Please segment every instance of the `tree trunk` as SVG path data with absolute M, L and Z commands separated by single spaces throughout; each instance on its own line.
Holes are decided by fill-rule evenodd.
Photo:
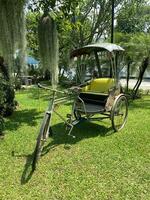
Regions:
M 144 59 L 140 68 L 140 71 L 138 79 L 132 91 L 132 98 L 135 99 L 137 95 L 137 93 L 143 79 L 144 74 L 149 64 L 150 57 L 149 56 Z
M 127 67 L 127 77 L 126 82 L 127 80 L 126 85 L 127 83 L 127 89 L 126 87 L 127 93 L 129 89 L 129 85 L 130 71 L 130 64 L 132 63 L 128 62 Z

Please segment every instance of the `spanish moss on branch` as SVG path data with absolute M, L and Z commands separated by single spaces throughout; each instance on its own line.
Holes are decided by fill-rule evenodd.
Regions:
M 41 62 L 42 67 L 46 70 L 47 69 L 50 71 L 51 75 L 51 82 L 53 87 L 55 87 L 57 85 L 58 81 L 58 56 L 59 52 L 58 41 L 58 35 L 57 30 L 56 23 L 49 14 L 43 14 L 39 22 L 38 30 L 39 44 L 39 50 Z
M 25 51 L 26 47 L 25 30 L 25 22 L 24 11 L 24 7 L 26 0 L 0 0 L 0 9 L 1 7 L 0 18 L 0 55 L 4 57 L 5 63 L 6 61 L 9 67 L 10 75 L 14 70 L 14 56 L 16 52 L 16 49 L 19 53 L 20 64 L 23 68 L 25 65 Z

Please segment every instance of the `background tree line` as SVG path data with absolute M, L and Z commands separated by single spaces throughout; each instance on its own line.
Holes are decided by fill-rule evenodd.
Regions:
M 96 42 L 100 40 L 105 40 L 110 42 L 111 12 L 111 7 L 112 1 L 108 1 L 104 0 L 100 1 L 94 0 L 96 1 L 87 0 L 75 2 L 71 5 L 71 1 L 56 2 L 54 7 L 54 1 L 37 1 L 31 1 L 28 6 L 28 11 L 26 17 L 27 32 L 28 50 L 29 54 L 33 55 L 34 57 L 39 58 L 38 47 L 38 39 L 37 30 L 38 22 L 41 16 L 41 9 L 49 9 L 53 12 L 53 16 L 57 24 L 58 33 L 59 41 L 59 76 L 61 77 L 69 68 L 69 54 L 71 50 L 93 42 Z M 132 0 L 128 1 L 116 0 L 115 3 L 115 38 L 114 42 L 119 44 L 125 48 L 127 52 L 125 56 L 126 61 L 126 65 L 130 73 L 138 69 L 143 58 L 143 56 L 148 56 L 150 36 L 149 37 L 150 29 L 150 6 L 147 0 L 137 0 L 139 1 Z

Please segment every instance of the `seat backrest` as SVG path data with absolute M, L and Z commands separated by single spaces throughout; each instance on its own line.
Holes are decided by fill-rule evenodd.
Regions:
M 114 79 L 112 78 L 96 78 L 98 79 L 93 79 L 88 86 L 85 86 L 82 91 L 85 92 L 93 92 L 100 93 L 104 93 L 108 94 L 109 89 L 113 87 L 114 85 Z

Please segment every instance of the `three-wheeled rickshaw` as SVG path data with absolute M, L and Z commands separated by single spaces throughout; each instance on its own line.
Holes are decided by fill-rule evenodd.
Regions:
M 71 54 L 71 59 L 73 59 L 76 66 L 76 77 L 80 83 L 77 85 L 72 87 L 67 90 L 61 91 L 43 86 L 39 84 L 39 87 L 52 90 L 52 96 L 50 100 L 49 106 L 45 114 L 40 130 L 37 140 L 36 147 L 34 151 L 33 166 L 32 164 L 33 170 L 36 168 L 36 164 L 41 153 L 44 143 L 49 135 L 53 134 L 52 133 L 51 123 L 53 112 L 61 118 L 65 123 L 68 131 L 68 135 L 72 135 L 71 134 L 73 127 L 84 119 L 92 121 L 108 118 L 111 120 L 112 127 L 115 131 L 119 131 L 123 128 L 125 124 L 127 119 L 128 109 L 128 104 L 127 99 L 123 92 L 119 79 L 120 66 L 120 62 L 124 49 L 119 46 L 115 44 L 109 43 L 97 43 L 95 44 L 91 44 L 75 50 Z M 72 97 L 73 100 L 71 113 L 67 115 L 67 119 L 62 115 L 55 109 L 56 105 L 67 102 L 68 98 Z M 58 92 L 63 95 L 59 98 L 57 96 Z

